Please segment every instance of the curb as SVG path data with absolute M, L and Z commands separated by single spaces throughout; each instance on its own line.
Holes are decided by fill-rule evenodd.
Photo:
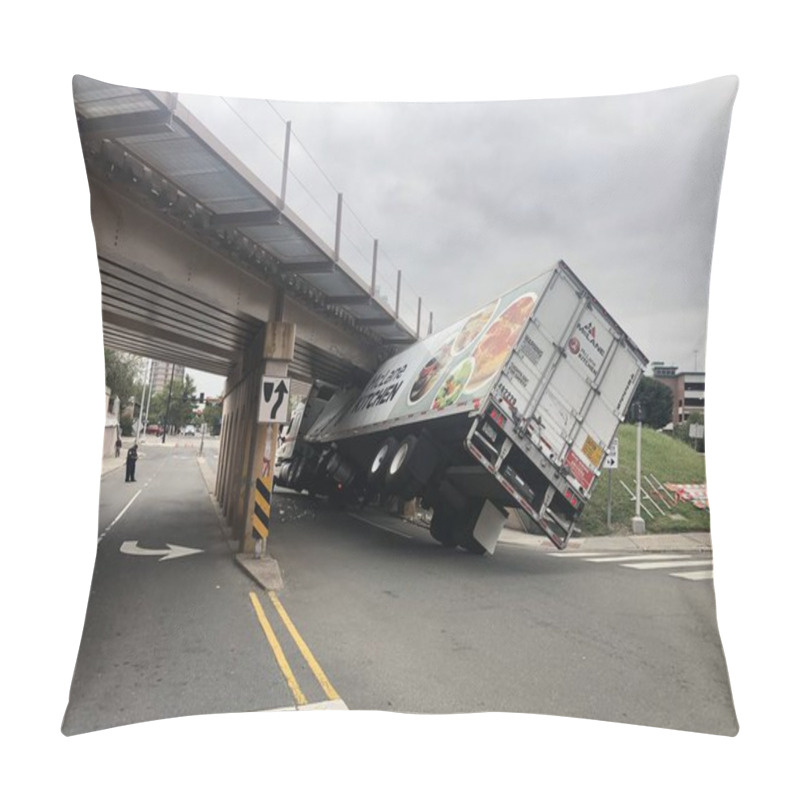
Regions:
M 252 554 L 236 553 L 235 560 L 239 567 L 248 574 L 264 589 L 268 591 L 280 591 L 283 587 L 283 581 L 278 562 L 274 559 L 268 556 L 260 558 Z

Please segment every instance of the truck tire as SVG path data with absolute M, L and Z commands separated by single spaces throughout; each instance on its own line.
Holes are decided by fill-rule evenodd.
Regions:
M 296 491 L 299 491 L 299 484 L 298 480 L 300 471 L 300 464 L 299 459 L 293 459 L 289 464 L 286 473 L 286 485 L 290 488 Z
M 385 485 L 388 493 L 398 496 L 405 500 L 409 500 L 418 495 L 435 471 L 438 459 L 438 454 L 435 446 L 427 437 L 410 434 L 402 440 L 388 466 L 385 477 Z
M 435 508 L 431 521 L 429 530 L 432 537 L 444 547 L 453 548 L 458 544 L 454 525 L 457 521 L 452 508 L 444 505 L 440 505 Z
M 370 466 L 368 478 L 371 484 L 375 485 L 380 483 L 383 479 L 390 464 L 399 446 L 399 444 L 394 437 L 388 437 L 382 444 L 376 453 Z
M 483 555 L 487 552 L 483 545 L 473 537 L 471 531 L 464 533 L 463 538 L 458 541 L 458 545 L 467 552 L 476 555 Z
M 405 500 L 409 500 L 413 498 L 421 487 L 421 483 L 415 479 L 413 468 L 416 451 L 420 440 L 414 435 L 409 435 L 402 440 L 388 464 L 385 476 L 385 482 L 386 488 L 389 493 L 400 497 Z

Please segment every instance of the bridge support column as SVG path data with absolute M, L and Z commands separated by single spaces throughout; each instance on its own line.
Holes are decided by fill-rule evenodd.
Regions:
M 269 431 L 277 426 L 258 422 L 261 401 L 262 381 L 263 376 L 287 376 L 289 363 L 294 356 L 295 324 L 281 322 L 267 322 L 261 335 L 249 350 L 244 353 L 233 374 L 228 379 L 223 410 L 223 433 L 220 445 L 220 462 L 226 465 L 219 471 L 216 489 L 218 501 L 242 552 L 255 553 L 255 543 L 251 534 L 251 527 L 256 479 L 261 475 Z M 272 441 L 272 457 L 274 461 L 275 446 Z

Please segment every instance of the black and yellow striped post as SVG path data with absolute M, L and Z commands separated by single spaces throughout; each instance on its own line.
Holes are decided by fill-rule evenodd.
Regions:
M 260 558 L 264 552 L 269 532 L 273 477 L 270 470 L 266 475 L 256 479 L 254 506 L 252 521 L 252 536 L 256 543 L 256 555 Z

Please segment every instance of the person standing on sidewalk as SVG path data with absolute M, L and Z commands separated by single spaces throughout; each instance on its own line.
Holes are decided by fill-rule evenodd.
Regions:
M 138 458 L 138 445 L 134 444 L 131 448 L 128 449 L 126 457 L 126 473 L 125 482 L 135 482 L 135 472 L 136 462 Z
M 119 457 L 121 452 L 122 442 L 119 436 L 118 436 L 115 443 L 115 457 Z

